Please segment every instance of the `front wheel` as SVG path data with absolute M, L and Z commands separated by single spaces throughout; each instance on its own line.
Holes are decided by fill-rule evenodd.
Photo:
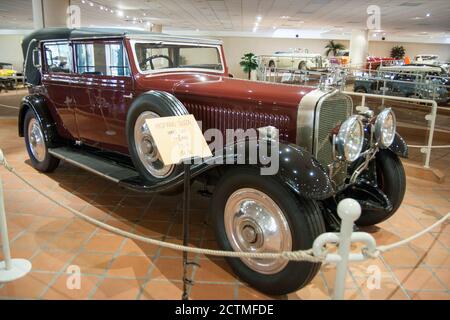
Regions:
M 308 249 L 312 247 L 313 242 L 316 237 L 326 230 L 320 209 L 314 201 L 299 198 L 274 177 L 261 176 L 257 170 L 245 167 L 232 169 L 225 174 L 217 185 L 212 198 L 210 208 L 217 240 L 221 249 L 229 251 L 258 252 L 277 252 Z M 308 284 L 320 269 L 320 263 L 297 262 L 280 259 L 268 260 L 248 258 L 226 258 L 233 270 L 241 279 L 262 292 L 275 295 L 286 294 L 297 290 Z
M 23 129 L 25 140 L 26 148 L 30 158 L 32 166 L 36 169 L 42 172 L 52 172 L 58 167 L 60 160 L 51 155 L 48 151 L 48 145 L 44 135 L 43 130 L 40 123 L 37 118 L 33 110 L 29 109 L 26 113 L 24 120 L 24 129 Z
M 381 150 L 376 157 L 376 171 L 378 186 L 386 195 L 392 204 L 392 209 L 389 211 L 383 211 L 379 210 L 375 211 L 363 211 L 360 218 L 355 223 L 360 226 L 369 226 L 374 225 L 386 220 L 396 212 L 402 203 L 406 189 L 406 178 L 403 166 L 398 156 L 389 150 Z

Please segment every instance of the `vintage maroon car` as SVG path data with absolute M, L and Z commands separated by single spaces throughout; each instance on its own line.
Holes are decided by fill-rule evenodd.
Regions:
M 400 207 L 405 191 L 405 175 L 399 157 L 407 157 L 407 146 L 396 132 L 395 116 L 389 108 L 375 116 L 370 110 L 354 115 L 352 99 L 336 90 L 257 82 L 230 78 L 221 42 L 131 31 L 80 29 L 44 29 L 27 36 L 23 42 L 27 79 L 31 86 L 29 95 L 23 99 L 19 117 L 19 135 L 24 137 L 32 165 L 42 172 L 54 171 L 62 159 L 116 182 L 121 186 L 147 192 L 174 190 L 183 183 L 183 173 L 178 165 L 165 166 L 160 158 L 144 119 L 191 114 L 201 121 L 203 130 L 214 128 L 221 130 L 232 129 L 266 128 L 266 133 L 258 141 L 258 148 L 262 142 L 275 143 L 279 135 L 279 170 L 272 176 L 262 176 L 259 170 L 265 163 L 225 165 L 205 161 L 191 165 L 191 175 L 213 190 L 210 209 L 212 224 L 221 248 L 227 250 L 258 252 L 276 252 L 310 248 L 315 238 L 326 230 L 340 227 L 335 207 L 341 199 L 350 196 L 358 200 L 364 210 L 357 225 L 372 225 L 387 219 Z M 259 290 L 274 294 L 290 292 L 306 285 L 316 274 L 320 265 L 307 262 L 290 262 L 282 260 L 244 259 L 228 259 L 236 274 Z M 250 147 L 248 139 L 233 141 L 230 163 L 236 163 L 238 146 Z M 229 153 L 215 151 L 215 157 L 230 157 Z

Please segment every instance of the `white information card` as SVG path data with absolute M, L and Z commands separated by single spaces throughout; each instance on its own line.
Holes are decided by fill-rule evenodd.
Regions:
M 147 119 L 146 123 L 149 129 L 162 161 L 165 165 L 178 164 L 190 158 L 204 158 L 213 156 L 211 152 L 196 120 L 193 115 L 166 117 Z

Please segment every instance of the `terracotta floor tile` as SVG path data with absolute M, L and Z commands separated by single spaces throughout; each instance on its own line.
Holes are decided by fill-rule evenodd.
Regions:
M 54 238 L 45 246 L 50 249 L 55 249 L 69 251 L 76 251 L 80 249 L 85 241 L 88 239 L 89 235 L 88 233 L 61 233 Z
M 56 281 L 48 290 L 43 296 L 42 299 L 53 300 L 84 300 L 88 299 L 89 295 L 99 281 L 99 277 L 82 275 L 80 277 L 80 287 L 78 288 L 73 286 L 77 283 L 72 280 L 73 275 L 63 273 L 58 277 Z
M 415 250 L 422 259 L 423 263 L 424 263 L 430 266 L 436 266 L 440 267 L 444 266 L 448 267 L 450 264 L 450 256 L 447 249 L 445 249 L 437 246 L 427 250 L 421 249 L 417 249 Z
M 450 294 L 446 292 L 438 291 L 434 292 L 426 291 L 423 291 L 419 292 L 408 292 L 412 299 L 415 300 L 450 300 Z
M 152 263 L 149 257 L 143 256 L 119 256 L 115 258 L 108 271 L 108 275 L 111 276 L 122 277 L 143 278 L 147 276 L 149 269 Z
M 91 217 L 101 221 L 111 216 L 112 212 L 114 208 L 113 206 L 99 206 L 87 205 L 81 212 Z
M 449 290 L 450 286 L 450 269 L 446 268 L 433 268 L 432 271 L 438 278 L 446 287 L 447 290 Z
M 26 259 L 30 260 L 31 258 L 39 249 L 27 248 L 12 246 L 10 249 L 10 253 L 12 258 L 19 258 Z M 1 246 L 0 247 L 0 261 L 4 260 L 3 250 Z
M 132 220 L 136 220 L 140 218 L 144 213 L 145 209 L 144 208 L 136 207 L 123 206 L 119 206 L 114 209 L 114 210 L 111 215 L 111 217 L 113 217 L 116 219 Z
M 445 288 L 438 280 L 429 270 L 422 268 L 416 268 L 414 269 L 408 268 L 406 269 L 394 269 L 393 271 L 396 276 L 399 280 L 402 286 L 407 290 L 414 290 L 412 291 L 421 290 L 445 290 Z
M 391 251 L 384 252 L 382 255 L 385 261 L 391 266 L 413 267 L 421 264 L 421 259 L 414 250 L 407 246 L 403 246 Z
M 4 284 L 0 289 L 0 297 L 19 298 L 33 299 L 37 299 L 41 295 L 48 285 L 50 281 L 54 278 L 55 274 L 42 273 L 34 272 L 32 271 L 24 277 L 9 283 Z
M 75 233 L 77 232 L 90 233 L 94 232 L 97 228 L 96 226 L 88 222 L 78 218 L 73 218 L 68 224 L 65 230 L 65 232 Z
M 301 289 L 293 293 L 287 295 L 288 300 L 295 300 L 299 299 L 304 300 L 330 300 L 331 298 L 329 294 L 329 290 L 325 286 L 325 284 L 320 275 L 317 275 L 308 285 Z
M 54 232 L 24 232 L 17 238 L 12 242 L 11 246 L 20 248 L 35 249 L 40 247 L 52 241 L 58 234 Z
M 162 281 L 156 280 L 152 280 L 147 283 L 144 289 L 140 298 L 140 299 L 145 300 L 177 300 L 181 299 L 182 293 L 182 289 L 183 285 L 182 282 Z
M 85 249 L 89 251 L 102 252 L 109 252 L 113 253 L 117 251 L 119 247 L 124 240 L 124 238 L 119 236 L 113 235 L 99 234 L 95 234 L 89 241 L 85 246 Z
M 225 282 L 229 282 L 232 283 L 236 282 L 236 277 L 233 273 L 231 269 L 225 260 L 221 259 L 216 259 L 212 260 L 200 260 L 200 267 L 193 267 L 196 269 L 195 276 L 195 281 Z
M 183 274 L 182 259 L 176 258 L 158 258 L 154 264 L 154 267 L 151 273 L 151 279 L 177 280 L 181 280 Z
M 92 299 L 101 300 L 133 300 L 137 299 L 142 283 L 142 282 L 138 280 L 114 279 L 110 278 L 106 278 L 103 282 L 101 282 L 94 294 Z
M 135 231 L 137 234 L 152 238 L 160 238 L 168 233 L 169 228 L 171 223 L 167 222 L 151 221 L 142 221 L 135 225 Z
M 134 221 L 125 220 L 107 219 L 105 223 L 120 230 L 128 232 L 133 231 L 135 225 Z M 102 228 L 98 228 L 97 234 L 107 234 L 112 235 L 115 234 L 108 230 Z
M 41 232 L 59 232 L 63 230 L 68 224 L 70 222 L 66 219 L 64 219 L 49 217 L 41 217 L 31 225 L 29 226 L 28 230 L 32 231 Z
M 154 256 L 156 253 L 159 247 L 158 246 L 139 241 L 130 239 L 126 239 L 126 240 L 120 251 L 120 255 L 137 255 Z
M 105 273 L 107 268 L 110 264 L 114 254 L 108 253 L 98 253 L 86 252 L 82 252 L 75 257 L 75 258 L 71 263 L 71 265 L 77 265 L 81 268 L 81 273 L 86 274 L 96 274 L 100 275 Z
M 32 259 L 33 271 L 42 271 L 57 272 L 61 270 L 65 266 L 66 266 L 74 255 L 74 254 L 69 252 L 49 251 L 43 250 L 45 251 L 39 251 L 37 255 Z
M 321 270 L 327 285 L 329 288 L 333 288 L 334 286 L 335 279 L 336 275 L 336 270 L 335 266 L 323 266 Z M 346 278 L 346 288 L 351 289 L 351 288 L 355 288 L 355 283 L 351 276 L 348 274 Z
M 230 300 L 234 299 L 234 291 L 235 285 L 229 285 L 207 284 L 196 284 L 192 287 L 190 295 L 190 299 L 195 300 Z

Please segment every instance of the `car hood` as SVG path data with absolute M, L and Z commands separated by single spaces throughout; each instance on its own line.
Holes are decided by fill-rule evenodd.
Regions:
M 297 108 L 303 96 L 314 90 L 314 88 L 295 85 L 279 84 L 270 83 L 231 78 L 218 75 L 200 74 L 185 75 L 177 81 L 174 81 L 172 90 L 175 95 L 197 95 L 199 96 L 223 99 L 244 100 L 253 102 L 259 104 L 278 106 L 291 106 Z

